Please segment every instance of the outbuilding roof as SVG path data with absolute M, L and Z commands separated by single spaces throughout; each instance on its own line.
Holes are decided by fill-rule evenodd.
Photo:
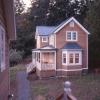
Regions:
M 69 49 L 76 50 L 74 49 L 78 50 L 81 50 L 82 49 L 77 43 L 71 42 L 66 44 L 65 44 L 63 48 L 61 49 Z
M 47 36 L 52 33 L 55 29 L 57 27 L 53 26 L 37 26 L 36 29 L 36 34 L 40 35 Z

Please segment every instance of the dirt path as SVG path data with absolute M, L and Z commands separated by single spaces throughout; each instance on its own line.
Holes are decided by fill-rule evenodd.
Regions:
M 21 71 L 17 73 L 17 77 L 18 89 L 18 100 L 32 100 L 30 98 L 30 94 L 29 81 L 27 79 L 27 75 L 25 71 Z

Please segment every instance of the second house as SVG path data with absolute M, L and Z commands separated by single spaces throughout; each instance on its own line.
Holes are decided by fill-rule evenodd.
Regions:
M 88 70 L 88 36 L 89 32 L 73 17 L 67 20 L 66 20 L 59 25 L 57 26 L 37 26 L 36 29 L 36 35 L 35 33 L 36 41 L 36 49 L 33 49 L 32 54 L 32 62 L 36 68 L 37 75 L 41 78 L 45 77 L 60 76 L 65 76 L 81 74 L 83 70 Z

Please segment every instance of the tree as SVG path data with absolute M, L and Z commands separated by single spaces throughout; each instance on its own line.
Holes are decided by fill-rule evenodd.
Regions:
M 88 9 L 88 4 L 89 0 L 51 0 L 50 4 L 48 5 L 50 5 L 48 11 L 48 17 L 47 15 L 48 19 L 48 24 L 50 25 L 55 24 L 59 23 L 58 24 L 62 22 L 63 20 L 68 19 L 68 18 L 74 16 L 72 17 L 76 17 L 82 24 L 86 15 L 86 13 Z
M 15 6 L 16 14 L 20 15 L 21 14 L 22 14 L 25 9 L 25 5 L 23 1 L 24 0 L 15 0 Z
M 99 67 L 100 61 L 100 0 L 97 0 L 95 1 L 91 4 L 90 5 L 88 13 L 87 11 L 87 16 L 85 20 L 85 26 L 87 26 L 87 27 L 91 33 L 89 37 L 89 64 L 90 68 L 94 68 Z

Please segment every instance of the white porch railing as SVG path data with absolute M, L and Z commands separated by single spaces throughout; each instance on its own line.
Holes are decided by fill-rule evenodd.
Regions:
M 41 65 L 41 69 L 44 70 L 54 70 L 55 68 L 55 64 L 50 64 L 42 63 Z
M 32 63 L 29 64 L 27 64 L 26 67 L 26 69 L 27 67 L 26 72 L 29 73 L 35 68 L 37 67 Z

